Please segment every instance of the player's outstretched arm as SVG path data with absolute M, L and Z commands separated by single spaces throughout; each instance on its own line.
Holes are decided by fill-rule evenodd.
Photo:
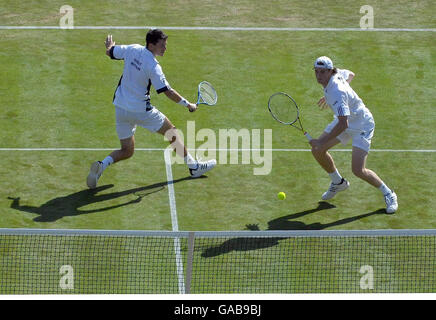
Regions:
M 165 91 L 165 95 L 171 100 L 183 106 L 186 106 L 189 110 L 190 112 L 194 112 L 197 108 L 196 104 L 191 103 L 181 96 L 176 90 L 172 89 Z

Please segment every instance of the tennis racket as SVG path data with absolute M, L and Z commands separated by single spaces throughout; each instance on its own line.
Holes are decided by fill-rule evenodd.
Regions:
M 299 109 L 297 104 L 293 98 L 289 95 L 283 92 L 279 92 L 274 94 L 269 98 L 268 105 L 268 109 L 274 119 L 279 122 L 286 125 L 290 125 L 299 130 L 303 132 L 303 133 L 310 142 L 312 138 L 304 129 L 301 122 Z
M 198 105 L 203 104 L 211 106 L 215 105 L 217 102 L 217 95 L 216 91 L 210 83 L 206 81 L 203 81 L 199 83 L 198 88 L 198 99 L 196 104 Z

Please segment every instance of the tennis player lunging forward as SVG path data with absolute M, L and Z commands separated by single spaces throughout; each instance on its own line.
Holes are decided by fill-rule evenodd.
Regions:
M 206 162 L 200 162 L 194 159 L 187 151 L 170 120 L 150 103 L 150 89 L 152 85 L 158 94 L 163 93 L 171 100 L 185 107 L 191 112 L 196 111 L 197 106 L 183 98 L 176 90 L 172 89 L 167 81 L 160 65 L 155 57 L 165 55 L 168 36 L 158 29 L 148 31 L 146 38 L 146 47 L 137 44 L 129 45 L 115 45 L 111 35 L 107 36 L 105 43 L 106 53 L 111 59 L 124 60 L 124 68 L 123 73 L 115 92 L 113 102 L 115 106 L 116 122 L 116 129 L 122 149 L 113 151 L 110 155 L 101 161 L 94 162 L 91 166 L 90 172 L 87 178 L 87 184 L 89 188 L 96 188 L 98 180 L 108 166 L 118 161 L 130 158 L 134 152 L 134 136 L 137 125 L 145 128 L 152 132 L 157 132 L 167 137 L 177 154 L 183 158 L 189 169 L 192 177 L 199 177 L 216 166 L 216 160 L 210 160 Z
M 340 142 L 346 144 L 351 138 L 352 142 L 352 172 L 357 176 L 380 190 L 384 196 L 387 213 L 394 213 L 398 208 L 396 193 L 388 188 L 375 172 L 365 167 L 366 161 L 374 131 L 375 125 L 372 114 L 349 84 L 355 74 L 350 71 L 335 68 L 330 58 L 323 56 L 315 60 L 314 67 L 317 80 L 324 88 L 324 96 L 318 103 L 321 108 L 330 107 L 334 113 L 334 120 L 326 128 L 319 138 L 311 140 L 312 154 L 321 166 L 330 176 L 332 181 L 330 187 L 322 196 L 323 200 L 331 199 L 339 192 L 349 188 L 349 182 L 340 175 L 328 150 Z

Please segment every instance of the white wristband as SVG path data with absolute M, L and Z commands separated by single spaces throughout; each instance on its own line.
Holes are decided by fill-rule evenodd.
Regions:
M 182 97 L 180 101 L 179 100 L 178 104 L 183 106 L 186 107 L 190 104 L 189 103 L 186 99 Z

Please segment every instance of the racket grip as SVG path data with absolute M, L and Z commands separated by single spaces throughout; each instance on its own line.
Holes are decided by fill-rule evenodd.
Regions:
M 313 139 L 310 135 L 310 133 L 309 135 L 306 131 L 304 134 L 308 140 L 309 142 Z

